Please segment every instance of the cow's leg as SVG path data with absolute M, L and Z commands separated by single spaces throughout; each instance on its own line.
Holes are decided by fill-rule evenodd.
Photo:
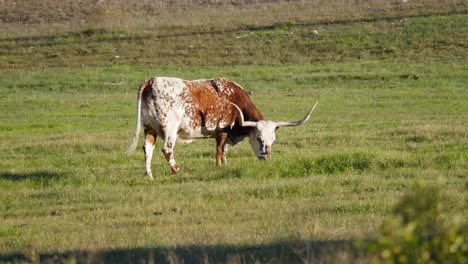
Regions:
M 175 144 L 177 136 L 177 132 L 176 129 L 174 133 L 174 131 L 165 131 L 165 135 L 164 140 L 162 151 L 168 163 L 171 168 L 173 174 L 175 174 L 179 171 L 179 167 L 178 167 L 174 158 L 173 151 Z
M 146 173 L 147 176 L 153 181 L 153 177 L 151 169 L 151 164 L 153 152 L 155 146 L 156 138 L 156 133 L 150 130 L 146 129 L 144 130 L 145 138 L 145 142 L 143 147 L 145 159 Z
M 223 147 L 223 151 L 222 162 L 223 164 L 227 164 L 227 158 L 228 144 L 225 143 Z
M 226 145 L 227 135 L 229 135 L 225 132 L 221 132 L 217 134 L 216 139 L 217 148 L 216 155 L 216 165 L 218 166 L 222 164 L 227 162 L 226 158 L 227 150 L 227 143 Z

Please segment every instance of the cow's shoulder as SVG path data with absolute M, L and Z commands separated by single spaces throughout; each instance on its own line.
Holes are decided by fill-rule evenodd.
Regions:
M 231 80 L 224 78 L 217 78 L 219 79 L 214 79 L 211 81 L 213 86 L 217 89 L 222 93 L 226 93 L 229 94 L 241 91 L 242 92 L 244 92 L 244 88 L 242 86 L 235 82 Z
M 235 82 L 231 80 L 224 78 L 217 78 L 219 79 L 215 79 L 211 80 L 211 84 L 213 88 L 217 92 L 219 96 L 227 99 L 232 102 L 235 98 L 239 99 L 244 100 L 249 97 L 248 93 L 246 92 L 242 86 Z

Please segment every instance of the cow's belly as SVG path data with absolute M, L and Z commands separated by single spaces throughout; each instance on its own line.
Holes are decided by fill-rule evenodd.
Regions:
M 214 114 L 203 114 L 203 120 L 196 114 L 203 111 L 201 110 L 195 110 L 192 105 L 168 100 L 160 100 L 157 99 L 144 105 L 142 120 L 145 127 L 150 127 L 157 132 L 158 135 L 164 137 L 164 134 L 171 134 L 176 132 L 179 139 L 187 141 L 194 139 L 215 137 L 217 129 L 226 127 L 226 123 L 222 120 L 218 120 Z
M 179 126 L 178 131 L 177 133 L 179 138 L 185 140 L 189 140 L 201 138 L 207 138 L 214 137 L 216 134 L 217 127 L 216 126 L 208 127 L 198 126 L 194 125 L 193 119 L 187 117 L 183 117 L 181 122 Z

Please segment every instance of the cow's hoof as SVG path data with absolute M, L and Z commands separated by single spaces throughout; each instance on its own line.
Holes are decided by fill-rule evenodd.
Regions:
M 171 165 L 172 174 L 177 174 L 179 171 L 180 170 L 178 166 L 176 165 L 172 166 Z
M 150 179 L 148 180 L 154 181 L 154 179 L 151 173 L 147 173 L 144 175 Z

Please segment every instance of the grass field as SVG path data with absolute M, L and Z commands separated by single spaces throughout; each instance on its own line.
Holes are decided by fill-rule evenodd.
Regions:
M 224 4 L 214 5 L 215 1 L 205 1 L 195 8 L 190 1 L 182 1 L 180 6 L 154 6 L 143 8 L 129 0 L 127 4 L 97 6 L 87 11 L 71 4 L 60 6 L 52 0 L 29 15 L 32 20 L 11 20 L 11 12 L 25 12 L 35 1 L 18 2 L 24 8 L 3 5 L 0 35 L 0 262 L 24 259 L 33 262 L 47 258 L 114 261 L 163 260 L 170 262 L 241 262 L 245 261 L 354 262 L 356 251 L 336 250 L 375 236 L 383 219 L 391 215 L 395 204 L 418 182 L 440 188 L 440 210 L 443 221 L 467 216 L 468 130 L 468 69 L 467 65 L 468 7 L 465 1 L 411 1 L 403 5 L 396 1 L 378 6 L 378 2 L 328 0 L 319 4 L 306 1 L 238 1 L 239 5 Z M 175 76 L 187 79 L 225 77 L 235 80 L 251 93 L 253 101 L 269 120 L 299 120 L 316 100 L 321 102 L 309 122 L 300 127 L 279 129 L 271 160 L 263 162 L 256 159 L 247 141 L 230 148 L 227 166 L 215 167 L 215 140 L 203 140 L 175 146 L 175 155 L 182 172 L 174 177 L 161 154 L 159 140 L 153 159 L 154 183 L 144 177 L 143 153 L 126 155 L 134 124 L 136 90 L 141 81 L 150 76 Z M 59 8 L 66 16 L 57 16 L 52 7 Z M 126 14 L 117 20 L 113 15 Z

